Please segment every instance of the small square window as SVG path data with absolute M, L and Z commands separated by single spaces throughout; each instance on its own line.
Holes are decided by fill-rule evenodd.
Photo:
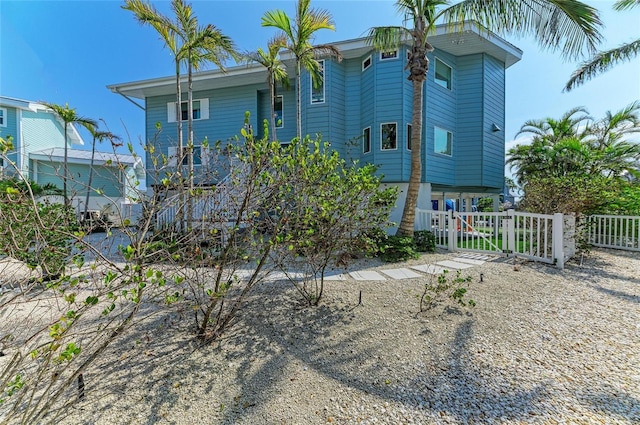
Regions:
M 452 86 L 452 68 L 447 65 L 443 62 L 436 57 L 435 66 L 435 83 L 445 88 L 450 90 Z
M 411 136 L 412 138 L 412 126 L 413 125 L 409 124 L 407 126 L 407 139 L 406 137 L 407 143 L 407 150 L 411 151 L 411 146 L 412 141 Z
M 362 61 L 362 71 L 366 70 L 367 69 L 371 66 L 372 62 L 372 58 L 370 54 L 369 56 Z
M 195 121 L 201 118 L 200 100 L 193 100 L 192 103 L 192 116 Z M 188 102 L 181 102 L 181 121 L 188 121 Z
M 372 128 L 368 127 L 363 130 L 363 153 L 369 153 L 371 150 L 371 129 Z
M 395 150 L 397 147 L 397 123 L 383 123 L 381 126 L 381 150 Z
M 394 51 L 385 52 L 381 52 L 380 57 L 381 61 L 382 60 L 396 59 L 398 55 L 398 51 L 396 50 L 392 50 Z
M 451 132 L 447 131 L 438 127 L 434 127 L 434 152 L 440 154 L 451 156 L 452 154 L 452 140 L 453 136 Z

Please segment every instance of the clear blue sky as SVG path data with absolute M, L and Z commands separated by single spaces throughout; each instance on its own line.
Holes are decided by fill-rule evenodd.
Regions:
M 130 12 L 121 9 L 122 1 L 116 0 L 56 1 L 0 0 L 0 94 L 17 98 L 62 104 L 67 103 L 83 116 L 106 121 L 111 131 L 131 140 L 140 152 L 139 142 L 144 136 L 144 113 L 121 96 L 111 93 L 105 85 L 173 75 L 173 60 L 154 31 L 137 23 Z M 563 62 L 557 54 L 542 51 L 533 39 L 506 37 L 523 51 L 523 59 L 507 70 L 507 120 L 505 132 L 508 147 L 513 144 L 512 139 L 525 120 L 559 116 L 572 107 L 585 106 L 596 117 L 602 116 L 606 110 L 617 110 L 640 98 L 640 58 L 622 65 L 569 93 L 562 93 L 563 86 L 578 63 Z M 265 44 L 274 31 L 260 26 L 260 19 L 266 10 L 280 8 L 294 15 L 294 1 L 238 0 L 197 0 L 191 2 L 201 24 L 212 23 L 233 39 L 241 50 L 253 50 Z M 364 36 L 369 27 L 401 23 L 391 0 L 355 0 L 327 1 L 313 0 L 311 6 L 328 9 L 334 16 L 337 32 L 321 31 L 316 42 L 330 42 Z M 599 9 L 605 26 L 603 48 L 611 48 L 640 37 L 640 7 L 623 13 L 614 11 L 610 0 L 586 1 Z M 169 1 L 154 2 L 162 13 L 169 13 Z

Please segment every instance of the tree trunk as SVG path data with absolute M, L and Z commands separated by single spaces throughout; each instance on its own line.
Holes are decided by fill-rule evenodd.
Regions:
M 298 58 L 296 58 L 297 63 L 296 64 L 296 69 L 297 101 L 297 136 L 300 141 L 302 132 L 301 125 L 301 80 L 300 63 Z
M 193 132 L 193 101 L 192 78 L 192 66 L 191 49 L 189 49 L 188 56 L 188 134 L 188 144 L 187 148 L 188 162 L 188 170 L 189 174 L 188 179 L 187 208 L 187 229 L 192 229 L 193 211 L 193 202 L 192 195 L 194 187 L 194 164 L 193 151 L 194 147 Z
M 422 175 L 422 160 L 421 156 L 422 138 L 422 118 L 423 114 L 422 103 L 423 98 L 422 93 L 424 83 L 424 79 L 415 79 L 412 81 L 413 87 L 412 115 L 411 148 L 411 167 L 409 183 L 401 221 L 396 234 L 402 236 L 413 236 L 415 225 L 415 214 Z
M 181 192 L 183 189 L 183 182 L 181 169 L 182 167 L 182 161 L 184 153 L 183 138 L 183 132 L 181 106 L 182 101 L 181 98 L 182 94 L 180 80 L 180 62 L 176 55 L 175 66 L 176 64 L 176 90 L 177 94 L 176 111 L 177 134 L 176 171 L 181 170 L 178 174 L 178 182 Z M 184 205 L 182 196 L 180 197 L 179 204 L 176 215 L 176 220 L 178 224 L 178 229 L 181 230 L 183 226 Z
M 96 137 L 93 137 L 92 149 L 89 174 L 87 186 L 87 192 L 86 196 L 83 216 L 83 220 L 86 221 L 88 209 L 88 205 L 89 201 L 92 182 L 93 170 L 95 153 L 95 149 Z
M 63 182 L 64 202 L 66 208 L 70 207 L 70 201 L 68 195 L 67 185 L 68 173 L 68 149 L 67 138 L 68 134 L 67 133 L 68 123 L 65 122 L 64 135 L 64 157 L 63 164 L 64 168 L 63 173 Z
M 272 136 L 271 140 L 275 141 L 277 140 L 276 131 L 275 109 L 276 93 L 275 82 L 271 76 L 269 79 L 270 90 L 271 102 L 271 112 L 270 110 L 271 116 Z

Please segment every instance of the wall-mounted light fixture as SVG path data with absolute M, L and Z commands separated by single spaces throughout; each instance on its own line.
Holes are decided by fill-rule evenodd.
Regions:
M 497 125 L 494 123 L 493 123 L 491 128 L 493 132 L 496 132 L 501 131 L 501 128 Z

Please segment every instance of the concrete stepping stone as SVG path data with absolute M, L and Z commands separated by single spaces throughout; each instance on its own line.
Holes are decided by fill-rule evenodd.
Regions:
M 375 271 L 363 270 L 361 271 L 357 271 L 349 272 L 349 274 L 354 280 L 361 281 L 383 281 L 387 279 L 384 276 Z
M 400 268 L 396 269 L 381 270 L 381 272 L 393 279 L 406 279 L 410 278 L 423 277 L 423 275 L 418 274 L 407 268 Z
M 453 259 L 453 261 L 470 264 L 473 265 L 480 265 L 485 263 L 487 261 L 483 260 L 470 258 L 461 257 L 457 257 Z
M 344 281 L 348 278 L 345 274 L 341 273 L 332 272 L 330 273 L 325 273 L 324 280 L 327 281 Z
M 442 273 L 445 269 L 446 268 L 438 266 L 436 265 L 427 264 L 423 265 L 411 266 L 411 268 L 428 274 L 437 275 Z
M 443 260 L 445 261 L 440 261 L 436 263 L 436 264 L 448 269 L 456 269 L 456 270 L 469 268 L 474 266 L 473 265 L 473 264 L 464 263 L 450 260 Z
M 457 258 L 463 258 L 479 260 L 489 261 L 495 258 L 495 256 L 493 256 L 477 253 L 462 253 L 457 256 Z

